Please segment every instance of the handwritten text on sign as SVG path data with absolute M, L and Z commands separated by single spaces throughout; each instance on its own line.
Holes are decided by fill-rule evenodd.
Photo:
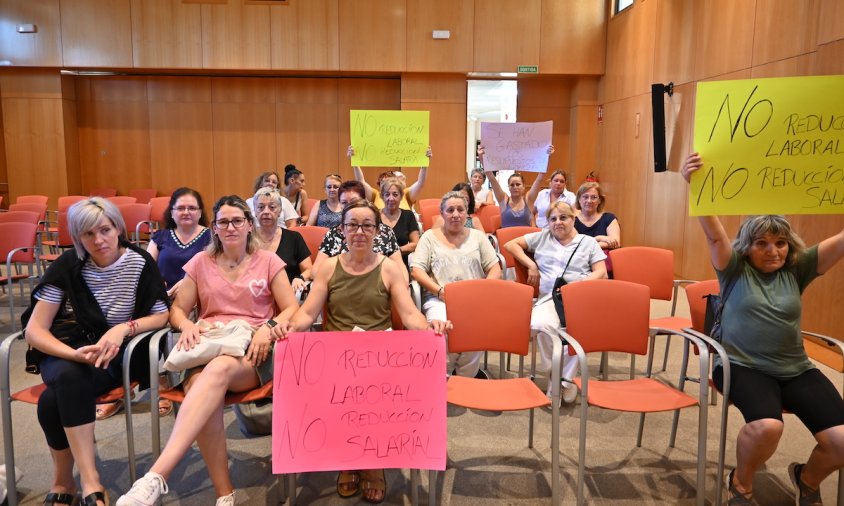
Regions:
M 514 170 L 528 172 L 546 172 L 549 158 L 547 150 L 551 143 L 553 121 L 534 123 L 493 123 L 481 122 L 481 142 L 484 147 L 484 169 L 489 171 L 508 170 Z
M 700 153 L 705 165 L 692 178 L 690 189 L 690 215 L 787 214 L 829 214 L 844 213 L 844 76 L 820 76 L 707 82 L 698 83 L 695 117 L 694 149 Z
M 422 111 L 350 110 L 351 143 L 355 150 L 355 155 L 350 159 L 353 166 L 382 166 L 401 167 L 406 166 L 421 167 L 430 165 L 426 153 L 429 143 L 429 111 Z
M 314 471 L 388 468 L 445 469 L 446 445 L 446 387 L 444 338 L 429 331 L 342 332 L 296 333 L 276 345 L 274 375 L 272 450 L 273 472 L 277 474 Z

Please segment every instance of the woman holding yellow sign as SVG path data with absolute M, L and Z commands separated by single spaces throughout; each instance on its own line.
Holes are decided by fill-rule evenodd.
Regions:
M 413 204 L 418 199 L 425 184 L 428 167 L 424 166 L 420 168 L 418 177 L 416 182 L 409 186 L 407 184 L 407 178 L 405 174 L 399 170 L 389 171 L 380 174 L 377 183 L 379 189 L 384 179 L 391 177 L 398 179 L 404 187 L 404 193 L 398 208 L 410 211 Z M 364 174 L 360 167 L 353 165 L 354 179 L 362 183 L 366 192 L 366 199 L 374 203 L 378 209 L 383 209 L 385 204 L 378 190 L 371 187 L 365 180 Z M 350 145 L 347 150 L 347 156 L 351 159 L 355 154 L 355 148 Z M 426 151 L 426 155 L 430 160 L 432 157 L 432 151 L 429 145 Z
M 816 278 L 834 267 L 844 255 L 844 230 L 808 249 L 783 216 L 777 214 L 748 217 L 741 226 L 737 237 L 731 244 L 723 226 L 717 216 L 700 216 L 699 221 L 707 239 L 712 263 L 717 273 L 722 296 L 721 319 L 722 343 L 729 356 L 730 389 L 728 398 L 742 413 L 746 423 L 740 430 L 736 447 L 737 466 L 729 475 L 727 483 L 730 504 L 752 504 L 753 475 L 773 454 L 783 433 L 783 408 L 795 414 L 812 433 L 817 443 L 805 464 L 794 463 L 789 466 L 788 473 L 796 489 L 795 503 L 799 505 L 822 504 L 819 488 L 822 481 L 834 471 L 844 466 L 844 401 L 832 383 L 810 362 L 803 345 L 800 327 L 802 291 Z M 687 181 L 704 164 L 698 153 L 692 153 L 686 160 L 681 174 Z M 724 366 L 717 358 L 712 375 L 718 389 L 723 388 Z

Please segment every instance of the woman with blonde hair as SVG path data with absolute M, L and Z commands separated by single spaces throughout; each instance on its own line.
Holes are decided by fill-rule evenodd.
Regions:
M 336 226 L 340 223 L 342 207 L 339 201 L 339 189 L 343 181 L 338 174 L 328 174 L 324 180 L 324 187 L 326 195 L 326 199 L 320 200 L 318 205 L 312 207 L 307 220 L 307 225 L 312 226 L 318 226 L 326 228 L 331 228 Z

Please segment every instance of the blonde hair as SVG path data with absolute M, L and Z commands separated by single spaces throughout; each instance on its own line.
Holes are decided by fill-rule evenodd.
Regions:
M 574 217 L 575 213 L 571 206 L 567 203 L 561 200 L 557 200 L 551 204 L 546 212 L 546 219 L 550 219 L 551 214 L 553 211 L 557 211 L 561 214 L 565 214 L 570 217 Z
M 77 255 L 83 261 L 88 253 L 81 241 L 81 235 L 95 227 L 103 216 L 109 219 L 112 224 L 118 231 L 118 241 L 122 245 L 128 242 L 125 223 L 119 210 L 113 203 L 102 197 L 91 197 L 73 204 L 68 210 L 68 227 Z
M 577 191 L 576 198 L 575 207 L 579 210 L 581 209 L 580 200 L 581 196 L 587 191 L 594 188 L 597 192 L 599 197 L 599 201 L 597 209 L 598 213 L 602 212 L 605 204 L 605 196 L 599 183 L 590 181 L 589 181 L 582 184 Z
M 254 218 L 248 206 L 243 199 L 236 195 L 228 195 L 220 198 L 215 204 L 213 208 L 213 224 L 215 231 L 212 235 L 212 239 L 205 251 L 212 257 L 215 257 L 222 253 L 223 249 L 222 244 L 216 232 L 216 221 L 216 217 L 221 207 L 226 206 L 234 207 L 243 211 L 247 223 L 252 226 L 254 222 Z M 254 253 L 258 248 L 257 240 L 251 231 L 247 234 L 246 251 L 249 254 Z

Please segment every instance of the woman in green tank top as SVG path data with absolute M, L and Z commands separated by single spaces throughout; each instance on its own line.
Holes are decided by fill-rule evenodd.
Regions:
M 350 202 L 343 210 L 341 224 L 349 250 L 320 264 L 307 299 L 289 322 L 280 322 L 274 331 L 282 340 L 288 332 L 308 330 L 325 305 L 325 329 L 331 331 L 350 331 L 356 328 L 364 330 L 386 330 L 392 326 L 391 307 L 395 308 L 403 326 L 409 330 L 421 330 L 430 328 L 441 335 L 451 326 L 450 322 L 435 320 L 429 325 L 422 313 L 417 310 L 410 297 L 407 283 L 397 263 L 384 260 L 384 256 L 372 251 L 373 239 L 380 223 L 380 214 L 374 205 L 362 199 Z M 380 504 L 386 495 L 386 483 L 383 469 L 341 471 L 337 480 L 337 493 L 343 497 L 352 497 L 360 491 L 367 502 Z

